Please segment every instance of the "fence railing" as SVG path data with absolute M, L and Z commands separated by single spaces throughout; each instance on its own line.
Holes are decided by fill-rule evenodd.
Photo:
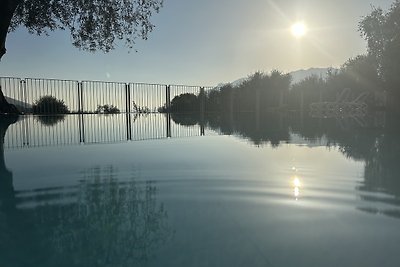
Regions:
M 174 97 L 187 93 L 194 94 L 198 96 L 202 90 L 209 90 L 213 87 L 207 87 L 180 85 L 152 84 L 142 83 L 130 83 L 112 82 L 48 79 L 0 77 L 0 86 L 8 102 L 14 104 L 18 109 L 24 113 L 54 114 L 58 112 L 55 101 L 42 104 L 45 106 L 40 109 L 36 108 L 44 97 L 51 97 L 63 103 L 68 109 L 69 113 L 154 113 L 159 111 L 163 108 L 169 108 Z

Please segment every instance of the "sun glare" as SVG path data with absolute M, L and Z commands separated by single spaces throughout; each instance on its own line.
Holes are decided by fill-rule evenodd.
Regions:
M 293 181 L 293 185 L 296 187 L 300 187 L 301 185 L 300 179 L 298 177 L 294 177 Z
M 298 198 L 299 200 L 300 195 L 300 191 L 301 183 L 300 179 L 296 176 L 295 175 L 292 179 L 293 193 L 294 196 L 297 202 Z
M 307 27 L 304 22 L 297 22 L 291 26 L 291 32 L 294 37 L 299 38 L 303 37 L 307 32 Z

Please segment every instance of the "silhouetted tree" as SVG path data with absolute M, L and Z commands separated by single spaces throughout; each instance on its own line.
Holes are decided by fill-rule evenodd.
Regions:
M 223 87 L 213 89 L 208 91 L 206 95 L 206 106 L 207 112 L 221 112 L 225 110 L 229 110 L 230 109 L 232 104 L 233 104 L 233 91 L 234 89 L 231 84 L 226 84 L 222 86 Z
M 399 73 L 400 65 L 400 1 L 396 0 L 392 5 L 390 9 L 386 12 L 379 8 L 373 8 L 372 12 L 363 18 L 359 25 L 359 29 L 362 35 L 368 43 L 368 53 L 377 60 L 378 72 L 385 83 L 386 88 L 390 91 L 392 100 L 395 99 L 395 100 L 392 106 L 397 106 L 400 99 L 400 71 Z
M 197 96 L 193 94 L 189 93 L 184 93 L 173 98 L 171 102 L 170 112 L 177 113 L 197 113 L 200 111 L 199 106 L 199 101 Z
M 227 84 L 219 88 L 215 88 L 207 93 L 206 102 L 207 111 L 216 112 L 228 112 L 232 111 L 237 112 L 246 112 L 267 111 L 268 109 L 280 107 L 284 104 L 284 100 L 289 91 L 291 80 L 291 76 L 275 70 L 269 74 L 261 72 L 256 72 L 248 77 L 247 79 L 240 84 L 234 87 L 231 84 Z
M 13 176 L 11 171 L 7 169 L 5 164 L 4 151 L 4 141 L 7 130 L 9 126 L 17 122 L 19 116 L 0 116 L 0 214 L 2 209 L 9 210 L 15 210 L 15 203 L 13 181 Z
M 377 65 L 375 58 L 369 55 L 361 55 L 350 59 L 343 64 L 339 70 L 329 71 L 325 79 L 317 76 L 311 76 L 293 85 L 289 95 L 289 106 L 293 109 L 299 109 L 301 100 L 304 103 L 304 108 L 308 108 L 311 103 L 325 101 L 336 101 L 339 94 L 346 88 L 350 88 L 350 94 L 348 97 L 348 101 L 355 100 L 362 92 L 368 92 L 369 94 L 365 100 L 371 107 L 378 104 L 375 100 L 375 94 L 383 93 L 382 81 L 378 74 Z
M 116 106 L 112 105 L 104 104 L 106 105 L 98 105 L 98 106 L 95 113 L 102 114 L 119 114 L 120 112 L 120 111 Z
M 315 75 L 312 75 L 293 85 L 290 91 L 289 98 L 289 107 L 292 109 L 300 109 L 301 98 L 303 98 L 303 102 L 304 106 L 309 106 L 310 103 L 321 101 L 322 99 L 326 99 L 326 81 L 320 77 Z
M 37 101 L 33 104 L 32 109 L 34 114 L 65 114 L 69 113 L 69 110 L 67 106 L 64 102 L 64 101 L 58 99 L 53 96 L 49 95 L 41 97 L 38 101 Z

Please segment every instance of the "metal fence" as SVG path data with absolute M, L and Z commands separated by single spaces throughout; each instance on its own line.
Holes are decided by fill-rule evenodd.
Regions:
M 86 81 L 28 78 L 23 79 L 7 77 L 0 77 L 0 86 L 8 102 L 14 104 L 18 109 L 24 113 L 49 114 L 55 114 L 59 113 L 56 106 L 61 102 L 66 107 L 70 113 L 154 113 L 166 108 L 170 107 L 172 100 L 177 96 L 187 93 L 199 96 L 201 91 L 211 89 L 212 87 L 189 86 L 183 85 L 175 85 L 136 83 L 107 82 L 95 81 Z M 43 103 L 44 97 L 50 97 L 54 100 Z M 41 104 L 44 106 L 40 109 L 36 108 Z M 199 108 L 197 105 L 192 108 Z

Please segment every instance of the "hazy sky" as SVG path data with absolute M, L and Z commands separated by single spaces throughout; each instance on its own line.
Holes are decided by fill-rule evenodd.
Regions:
M 156 27 L 147 41 L 138 40 L 136 48 L 139 52 L 130 51 L 122 44 L 110 53 L 106 54 L 102 52 L 90 53 L 73 48 L 68 31 L 51 32 L 49 37 L 32 35 L 22 28 L 9 34 L 7 41 L 7 53 L 0 63 L 0 76 L 53 78 L 85 80 L 98 80 L 144 82 L 170 84 L 213 85 L 223 82 L 229 82 L 248 75 L 256 71 L 267 71 L 278 69 L 285 72 L 313 67 L 338 67 L 349 58 L 366 52 L 365 43 L 357 30 L 359 19 L 371 11 L 371 5 L 388 8 L 394 0 L 212 0 L 164 0 L 164 8 L 152 18 Z M 290 32 L 290 25 L 299 20 L 305 21 L 309 28 L 308 34 L 301 39 L 294 38 Z

